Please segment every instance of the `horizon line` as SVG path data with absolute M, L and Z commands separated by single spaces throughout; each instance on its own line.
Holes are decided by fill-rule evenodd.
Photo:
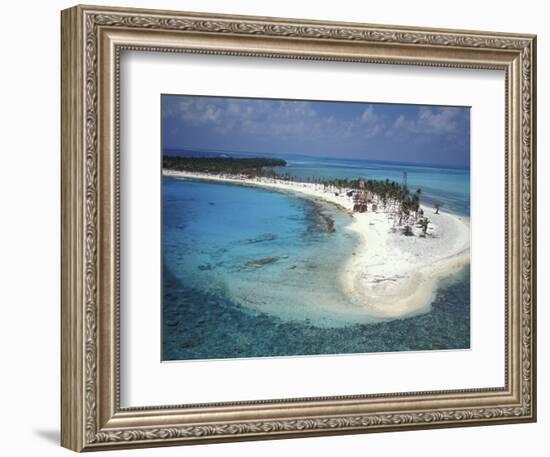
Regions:
M 164 155 L 165 150 L 200 152 L 205 152 L 227 154 L 247 154 L 268 155 L 275 156 L 279 155 L 286 156 L 300 156 L 309 158 L 313 158 L 335 160 L 342 160 L 365 161 L 379 163 L 402 164 L 406 165 L 423 166 L 430 168 L 448 168 L 455 169 L 470 170 L 470 165 L 458 165 L 441 163 L 441 164 L 425 162 L 410 162 L 394 160 L 365 159 L 345 157 L 323 156 L 314 156 L 305 154 L 293 153 L 276 153 L 252 151 L 230 151 L 218 149 L 188 148 L 162 146 L 162 154 Z

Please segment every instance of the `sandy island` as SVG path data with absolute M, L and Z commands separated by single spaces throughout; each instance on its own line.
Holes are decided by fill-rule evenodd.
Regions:
M 218 182 L 260 187 L 300 194 L 307 197 L 335 204 L 353 215 L 353 221 L 347 228 L 358 235 L 360 244 L 341 272 L 341 282 L 343 290 L 352 303 L 346 313 L 354 316 L 365 315 L 378 318 L 391 319 L 406 317 L 428 311 L 434 298 L 438 283 L 458 272 L 469 262 L 470 248 L 470 219 L 441 211 L 437 215 L 432 208 L 421 206 L 430 222 L 426 237 L 420 237 L 421 229 L 413 227 L 414 236 L 403 235 L 388 214 L 382 210 L 376 212 L 352 213 L 353 200 L 344 193 L 336 195 L 333 191 L 324 190 L 322 185 L 310 183 L 291 182 L 269 178 L 248 178 L 181 171 L 163 170 L 163 175 L 178 178 Z

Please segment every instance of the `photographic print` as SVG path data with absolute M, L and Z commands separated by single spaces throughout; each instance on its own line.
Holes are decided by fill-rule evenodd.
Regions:
M 61 445 L 77 452 L 359 433 L 371 433 L 531 422 L 537 421 L 537 228 L 536 95 L 537 36 L 531 34 L 461 30 L 78 5 L 61 11 L 61 323 Z
M 162 361 L 462 349 L 470 348 L 470 107 L 328 101 L 244 98 L 167 94 L 161 95 L 162 163 Z

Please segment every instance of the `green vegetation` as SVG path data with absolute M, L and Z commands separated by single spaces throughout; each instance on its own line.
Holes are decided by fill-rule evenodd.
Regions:
M 337 195 L 345 193 L 350 197 L 357 193 L 362 191 L 361 184 L 364 183 L 364 190 L 371 194 L 370 202 L 372 210 L 382 209 L 393 219 L 396 226 L 403 227 L 403 234 L 410 236 L 414 234 L 411 225 L 418 223 L 425 236 L 429 222 L 420 207 L 421 188 L 412 193 L 407 186 L 390 180 L 334 179 L 325 179 L 308 177 L 299 179 L 287 173 L 278 173 L 272 168 L 286 166 L 286 161 L 281 159 L 265 158 L 198 157 L 163 156 L 163 169 L 182 171 L 240 176 L 248 178 L 261 177 L 292 182 L 304 181 L 322 187 L 325 192 L 332 192 Z M 440 204 L 438 204 L 436 214 L 439 210 Z
M 219 174 L 244 175 L 248 177 L 263 176 L 267 175 L 269 168 L 279 166 L 286 166 L 286 161 L 280 159 L 262 158 L 200 157 L 189 157 L 163 156 L 163 169 L 194 172 Z
M 403 229 L 403 234 L 406 236 L 413 236 L 414 234 L 410 225 L 405 225 Z
M 417 189 L 415 193 L 411 193 L 407 186 L 402 185 L 394 181 L 386 180 L 382 181 L 372 180 L 367 180 L 365 185 L 366 189 L 376 195 L 384 208 L 388 208 L 398 216 L 397 225 L 402 225 L 405 221 L 416 220 L 418 218 L 420 210 L 420 203 L 421 189 Z
M 424 236 L 427 232 L 429 225 L 430 222 L 428 218 L 426 217 L 421 217 L 418 224 L 421 229 L 422 227 L 422 229 Z
M 386 212 L 394 214 L 396 218 L 396 223 L 398 226 L 415 221 L 424 214 L 420 207 L 421 188 L 411 193 L 407 186 L 402 185 L 394 181 L 387 180 L 374 180 L 370 179 L 365 181 L 365 190 L 371 192 L 374 198 L 373 205 L 383 208 Z M 310 182 L 321 184 L 325 191 L 331 191 L 339 194 L 350 190 L 355 191 L 359 191 L 360 187 L 360 179 L 348 180 L 349 179 L 322 180 L 310 180 Z

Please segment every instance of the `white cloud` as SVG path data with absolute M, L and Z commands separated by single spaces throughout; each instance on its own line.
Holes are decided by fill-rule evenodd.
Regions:
M 374 105 L 369 105 L 357 114 L 354 118 L 339 116 L 324 110 L 315 109 L 314 103 L 276 100 L 225 99 L 203 97 L 176 97 L 164 110 L 165 115 L 191 125 L 208 127 L 213 132 L 221 135 L 240 134 L 296 140 L 303 140 L 310 136 L 317 140 L 334 142 L 341 138 L 353 138 L 364 141 L 378 137 L 396 138 L 402 141 L 414 141 L 429 142 L 432 138 L 445 135 L 450 139 L 457 139 L 463 130 L 460 115 L 461 110 L 453 108 L 429 107 L 412 108 L 394 118 Z
M 365 123 L 368 123 L 377 122 L 380 118 L 376 112 L 375 114 L 374 105 L 370 105 L 369 107 L 365 109 L 361 117 L 361 121 Z
M 455 134 L 458 130 L 457 116 L 460 110 L 449 108 L 428 108 L 423 107 L 418 110 L 416 118 L 409 119 L 402 115 L 398 116 L 393 125 L 393 131 L 388 131 L 388 135 L 403 132 L 407 132 L 415 134 Z
M 168 117 L 177 118 L 192 125 L 210 126 L 214 131 L 220 134 L 243 133 L 254 135 L 275 136 L 285 138 L 303 138 L 309 135 L 313 135 L 318 139 L 334 140 L 340 137 L 349 137 L 370 138 L 384 132 L 385 120 L 376 113 L 373 105 L 365 109 L 361 115 L 353 119 L 342 119 L 329 114 L 321 114 L 308 102 L 235 99 L 229 101 L 198 97 L 181 97 L 174 106 L 168 105 L 164 112 Z

